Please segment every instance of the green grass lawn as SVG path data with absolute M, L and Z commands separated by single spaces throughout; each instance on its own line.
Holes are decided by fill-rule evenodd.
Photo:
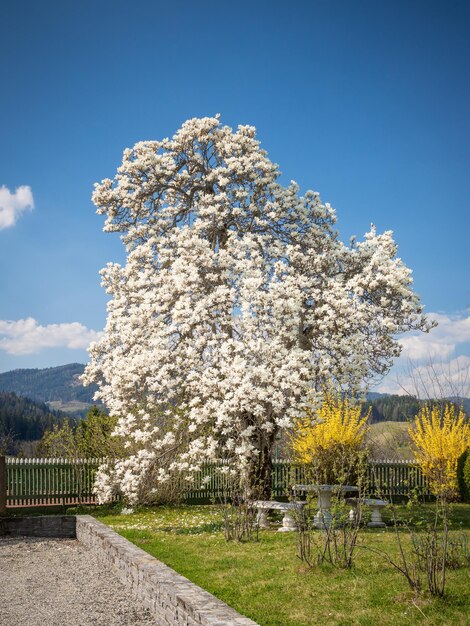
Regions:
M 260 532 L 259 542 L 237 544 L 224 542 L 221 511 L 215 506 L 180 506 L 142 509 L 128 515 L 122 515 L 110 510 L 97 510 L 92 513 L 122 535 L 191 580 L 263 626 L 304 626 L 316 624 L 339 625 L 410 625 L 419 624 L 470 625 L 470 571 L 469 567 L 448 571 L 447 596 L 441 600 L 412 594 L 404 578 L 381 558 L 366 550 L 367 546 L 383 548 L 396 557 L 397 551 L 393 528 L 364 530 L 354 567 L 348 571 L 327 567 L 307 569 L 296 556 L 296 533 L 277 533 L 275 529 Z M 453 515 L 456 531 L 470 537 L 470 505 L 455 505 Z M 411 510 L 403 507 L 398 510 L 401 517 L 420 517 L 429 507 Z M 405 543 L 409 545 L 407 532 L 402 530 Z

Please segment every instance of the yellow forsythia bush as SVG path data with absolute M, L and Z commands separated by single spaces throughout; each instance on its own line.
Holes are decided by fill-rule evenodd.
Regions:
M 296 423 L 291 440 L 292 449 L 296 460 L 309 466 L 313 469 L 314 477 L 318 482 L 327 483 L 342 483 L 351 478 L 356 473 L 355 466 L 358 461 L 358 454 L 363 443 L 366 432 L 366 424 L 369 416 L 361 417 L 361 406 L 351 404 L 347 398 L 342 398 L 340 394 L 336 394 L 325 392 L 322 405 L 318 410 L 307 409 L 305 417 Z
M 425 476 L 429 479 L 430 488 L 435 495 L 449 499 L 453 498 L 458 494 L 457 477 L 457 463 L 460 456 L 470 445 L 470 426 L 467 422 L 462 408 L 458 409 L 451 403 L 447 403 L 444 407 L 437 405 L 427 405 L 421 408 L 414 422 L 409 428 L 409 433 L 415 447 L 416 460 L 421 467 Z

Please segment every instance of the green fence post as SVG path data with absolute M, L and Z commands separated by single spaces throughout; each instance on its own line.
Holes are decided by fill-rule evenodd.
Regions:
M 6 476 L 6 460 L 5 456 L 0 456 L 0 516 L 6 516 L 6 483 L 7 485 Z

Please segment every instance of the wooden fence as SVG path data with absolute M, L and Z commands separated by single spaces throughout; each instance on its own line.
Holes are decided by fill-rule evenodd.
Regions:
M 422 472 L 421 468 L 409 461 L 377 461 L 369 463 L 367 473 L 367 490 L 371 496 L 377 495 L 384 498 L 408 497 L 412 494 L 414 495 L 428 497 L 432 496 L 428 481 Z
M 368 462 L 365 480 L 365 495 L 370 497 L 393 498 L 406 498 L 413 494 L 423 497 L 428 497 L 432 496 L 427 480 L 424 476 L 421 469 L 410 461 L 380 460 Z M 288 497 L 292 495 L 292 485 L 309 483 L 304 466 L 287 461 L 278 460 L 273 463 L 272 488 L 273 497 L 278 498 Z M 214 466 L 209 465 L 203 468 L 196 476 L 195 485 L 203 484 L 205 477 L 209 476 L 209 481 L 204 489 L 195 489 L 187 493 L 186 497 L 194 501 L 218 497 L 227 491 L 227 480 L 219 472 L 214 472 Z
M 7 458 L 3 466 L 4 470 L 4 498 L 6 507 L 38 506 L 51 505 L 74 505 L 82 503 L 93 504 L 97 502 L 93 490 L 96 470 L 103 461 L 102 459 L 40 459 L 18 458 Z M 0 473 L 3 468 L 0 463 Z M 2 497 L 0 493 L 0 503 Z
M 97 504 L 97 500 L 93 492 L 93 487 L 96 470 L 105 459 L 29 459 L 0 457 L 0 515 L 5 512 L 7 507 L 55 505 Z M 414 492 L 426 497 L 431 495 L 427 482 L 420 469 L 408 461 L 374 461 L 368 465 L 366 495 L 389 498 L 405 497 Z M 192 487 L 187 490 L 185 500 L 189 502 L 206 502 L 226 495 L 229 487 L 228 480 L 214 465 L 205 465 L 196 476 Z M 292 484 L 306 483 L 305 469 L 288 461 L 275 461 L 273 471 L 273 496 L 277 498 L 290 496 Z

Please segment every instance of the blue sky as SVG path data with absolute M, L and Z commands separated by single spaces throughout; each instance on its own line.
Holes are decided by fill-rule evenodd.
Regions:
M 361 237 L 373 221 L 380 230 L 393 229 L 402 259 L 414 270 L 415 287 L 429 312 L 439 314 L 441 325 L 431 336 L 405 339 L 405 358 L 423 359 L 430 355 L 470 366 L 470 214 L 468 186 L 470 131 L 468 108 L 470 89 L 470 4 L 465 1 L 365 1 L 339 0 L 222 2 L 87 0 L 79 2 L 6 0 L 0 10 L 0 65 L 2 85 L 0 108 L 0 371 L 23 367 L 44 367 L 88 359 L 84 346 L 104 327 L 106 296 L 100 286 L 98 272 L 108 261 L 124 261 L 120 238 L 102 233 L 103 218 L 96 216 L 90 198 L 94 182 L 114 175 L 124 149 L 138 141 L 172 135 L 186 118 L 220 113 L 225 124 L 255 124 L 263 146 L 280 166 L 285 182 L 295 178 L 303 190 L 313 188 L 337 209 L 341 238 Z M 391 375 L 380 388 L 393 391 Z

